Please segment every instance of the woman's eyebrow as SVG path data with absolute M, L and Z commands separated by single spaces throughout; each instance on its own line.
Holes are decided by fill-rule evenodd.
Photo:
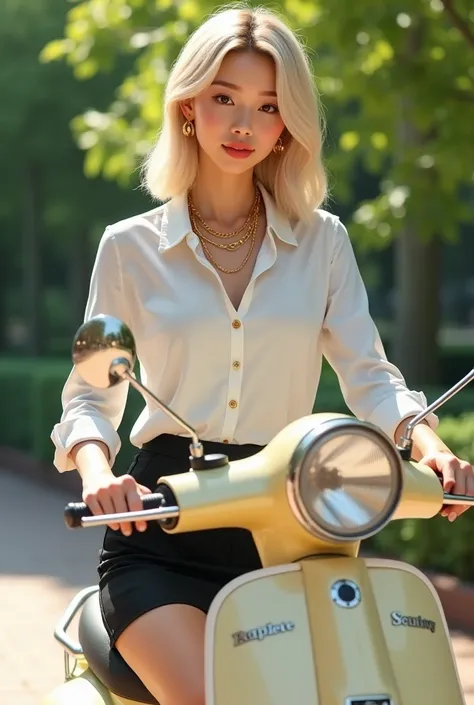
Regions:
M 217 79 L 210 85 L 219 85 L 233 89 L 233 90 L 242 91 L 241 87 L 235 84 L 222 80 Z M 277 97 L 276 91 L 261 91 L 258 95 L 266 96 Z

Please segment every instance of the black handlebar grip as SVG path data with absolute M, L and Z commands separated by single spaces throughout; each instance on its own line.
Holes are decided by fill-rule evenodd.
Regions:
M 92 513 L 88 506 L 83 502 L 71 502 L 65 507 L 64 514 L 64 519 L 67 526 L 72 529 L 77 528 L 81 528 L 81 518 L 92 516 Z M 158 493 L 144 495 L 141 497 L 143 504 L 143 509 L 158 509 L 163 505 L 164 495 L 160 492 Z

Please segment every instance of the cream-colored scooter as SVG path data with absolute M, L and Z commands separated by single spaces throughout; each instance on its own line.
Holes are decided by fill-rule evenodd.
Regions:
M 312 414 L 288 425 L 257 455 L 232 463 L 223 455 L 207 456 L 195 432 L 135 379 L 133 372 L 136 356 L 133 334 L 120 320 L 100 315 L 80 327 L 73 344 L 73 360 L 80 375 L 94 387 L 105 388 L 126 380 L 170 415 L 190 435 L 190 472 L 160 478 L 155 494 L 144 497 L 144 511 L 113 515 L 91 516 L 85 504 L 69 504 L 64 513 L 69 527 L 92 527 L 123 519 L 160 521 L 164 530 L 173 533 L 224 527 L 244 527 L 252 532 L 264 567 L 230 582 L 214 599 L 207 618 L 205 650 L 206 705 L 398 705 L 460 705 L 464 702 L 443 611 L 433 586 L 419 570 L 402 562 L 358 557 L 360 542 L 380 531 L 393 519 L 434 517 L 445 504 L 474 504 L 474 498 L 444 494 L 438 477 L 431 469 L 409 461 L 413 427 L 474 378 L 474 370 L 412 422 L 399 449 L 376 427 L 341 414 Z M 43 700 L 43 705 L 142 705 L 156 702 L 115 650 L 111 650 L 100 612 L 96 585 L 77 594 L 57 625 L 55 636 L 65 649 L 66 681 Z M 78 643 L 66 632 L 72 620 L 80 612 Z

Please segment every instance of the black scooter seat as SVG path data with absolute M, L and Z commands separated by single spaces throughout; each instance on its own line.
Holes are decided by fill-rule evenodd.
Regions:
M 118 651 L 110 646 L 109 636 L 103 623 L 99 600 L 99 593 L 97 592 L 89 597 L 83 607 L 79 621 L 78 632 L 80 642 L 86 659 L 90 668 L 108 690 L 120 697 L 148 705 L 159 705 L 157 700 L 150 693 L 135 673 L 127 664 Z

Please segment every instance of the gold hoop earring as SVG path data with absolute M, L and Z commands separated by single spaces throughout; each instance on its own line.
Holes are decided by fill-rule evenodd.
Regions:
M 187 138 L 194 137 L 195 133 L 195 129 L 194 125 L 191 121 L 187 120 L 186 121 L 183 125 L 182 129 L 183 133 Z
M 280 154 L 284 151 L 285 147 L 283 144 L 282 139 L 280 136 L 274 146 L 272 151 L 275 153 Z

